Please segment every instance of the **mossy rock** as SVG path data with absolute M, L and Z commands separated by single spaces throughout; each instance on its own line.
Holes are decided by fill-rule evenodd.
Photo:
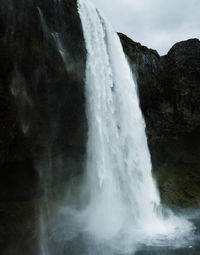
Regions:
M 161 195 L 163 203 L 173 208 L 178 207 L 198 207 L 200 204 L 200 142 L 200 129 L 198 128 L 189 135 L 182 136 L 178 139 L 168 139 L 162 143 L 158 143 L 159 145 L 155 151 L 153 152 L 154 172 L 155 177 L 157 180 Z

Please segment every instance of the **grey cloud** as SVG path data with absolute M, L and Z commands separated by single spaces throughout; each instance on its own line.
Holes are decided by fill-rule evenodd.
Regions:
M 102 11 L 114 27 L 116 31 L 122 32 L 126 34 L 134 40 L 139 42 L 149 47 L 157 50 L 161 55 L 167 53 L 167 52 L 175 42 L 195 37 L 199 39 L 200 33 L 200 1 L 198 0 L 147 0 L 92 0 Z

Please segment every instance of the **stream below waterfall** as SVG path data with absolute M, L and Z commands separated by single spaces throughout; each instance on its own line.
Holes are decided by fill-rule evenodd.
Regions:
M 200 222 L 198 218 L 198 221 L 194 219 L 194 223 L 196 227 L 196 232 L 194 236 L 192 236 L 190 240 L 185 240 L 185 246 L 181 247 L 177 239 L 177 247 L 173 247 L 166 241 L 165 245 L 159 246 L 152 245 L 149 241 L 149 244 L 142 244 L 130 247 L 126 250 L 127 247 L 120 251 L 116 249 L 117 247 L 117 243 L 115 243 L 116 247 L 107 246 L 106 243 L 98 243 L 93 239 L 85 236 L 84 234 L 80 234 L 80 235 L 71 240 L 59 242 L 56 243 L 52 241 L 49 245 L 49 250 L 52 251 L 43 255 L 51 255 L 49 254 L 58 255 L 116 255 L 200 255 L 200 242 L 199 238 L 200 230 Z

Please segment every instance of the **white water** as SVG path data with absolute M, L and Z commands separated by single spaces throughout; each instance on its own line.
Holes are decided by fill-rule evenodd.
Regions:
M 88 134 L 86 175 L 84 187 L 89 195 L 88 205 L 82 214 L 84 221 L 84 231 L 88 233 L 100 242 L 120 238 L 120 243 L 124 245 L 140 242 L 162 243 L 161 239 L 165 236 L 164 241 L 166 244 L 166 237 L 170 242 L 178 235 L 182 237 L 191 229 L 191 225 L 187 222 L 180 218 L 173 216 L 171 212 L 168 212 L 168 219 L 164 219 L 160 204 L 160 199 L 153 179 L 151 173 L 151 161 L 145 133 L 145 124 L 140 109 L 136 86 L 130 69 L 122 48 L 119 38 L 110 25 L 94 6 L 87 0 L 78 0 L 78 8 L 82 23 L 87 52 L 86 87 L 87 114 L 89 130 Z M 183 243 L 179 239 L 179 244 L 183 246 Z
M 81 16 L 88 55 L 87 56 L 86 84 L 87 114 L 89 129 L 87 151 L 87 174 L 88 184 L 91 190 L 91 203 L 96 209 L 92 216 L 90 228 L 96 228 L 99 223 L 98 218 L 103 220 L 108 234 L 113 234 L 121 229 L 124 225 L 127 218 L 131 218 L 135 225 L 141 226 L 145 222 L 153 222 L 156 218 L 154 208 L 159 205 L 160 201 L 151 174 L 151 164 L 145 132 L 145 126 L 139 105 L 136 87 L 128 64 L 126 60 L 118 37 L 111 27 L 105 20 L 88 1 L 79 1 L 79 11 Z

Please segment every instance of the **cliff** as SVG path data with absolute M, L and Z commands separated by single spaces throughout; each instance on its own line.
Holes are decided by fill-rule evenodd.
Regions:
M 66 182 L 72 177 L 81 175 L 84 166 L 85 152 L 87 136 L 87 123 L 85 113 L 84 83 L 86 52 L 81 25 L 76 6 L 76 0 L 51 1 L 47 0 L 2 0 L 0 8 L 0 134 L 0 245 L 2 254 L 21 254 L 22 249 L 26 255 L 37 254 L 32 249 L 37 243 L 38 233 L 35 228 L 38 223 L 38 204 L 40 199 L 47 190 L 52 190 L 58 186 L 66 186 Z M 157 52 L 149 49 L 133 41 L 121 33 L 120 38 L 137 80 L 142 110 L 147 124 L 147 135 L 152 156 L 154 175 L 157 180 L 163 203 L 173 207 L 178 206 L 182 207 L 197 206 L 200 200 L 200 132 L 200 90 L 200 43 L 198 39 L 193 39 L 175 44 L 166 56 L 159 56 Z
M 0 14 L 1 21 L 0 44 L 1 53 L 0 64 L 0 94 L 1 98 L 0 105 L 0 162 L 1 170 L 0 201 L 5 200 L 19 199 L 24 200 L 36 191 L 37 187 L 34 187 L 38 177 L 34 166 L 40 163 L 42 157 L 53 158 L 52 164 L 56 167 L 57 156 L 70 156 L 70 165 L 77 164 L 77 160 L 71 161 L 75 157 L 84 153 L 85 147 L 85 138 L 86 120 L 83 126 L 85 116 L 84 103 L 85 48 L 80 21 L 76 8 L 76 1 L 63 1 L 59 4 L 55 1 L 42 0 L 34 1 L 11 1 L 1 1 Z M 60 148 L 55 148 L 58 140 L 60 141 Z M 21 184 L 22 179 L 26 179 L 26 183 Z
M 75 0 L 52 1 L 46 0 L 1 0 L 0 9 L 0 244 L 1 254 L 30 254 L 39 254 L 31 250 L 37 246 L 37 241 L 39 237 L 39 229 L 37 225 L 39 220 L 38 211 L 40 199 L 46 191 L 57 185 L 61 186 L 71 175 L 79 175 L 83 167 L 87 132 L 87 124 L 85 116 L 84 102 L 85 46 L 82 33 L 82 29 Z
M 154 174 L 158 181 L 158 185 L 161 193 L 162 201 L 166 204 L 174 207 L 178 206 L 182 207 L 195 206 L 199 204 L 200 198 L 200 103 L 200 41 L 197 39 L 192 39 L 176 43 L 165 56 L 159 56 L 157 52 L 134 42 L 123 34 L 119 34 L 124 50 L 131 64 L 132 68 L 137 80 L 141 106 L 146 122 L 146 130 L 150 149 L 152 157 Z

